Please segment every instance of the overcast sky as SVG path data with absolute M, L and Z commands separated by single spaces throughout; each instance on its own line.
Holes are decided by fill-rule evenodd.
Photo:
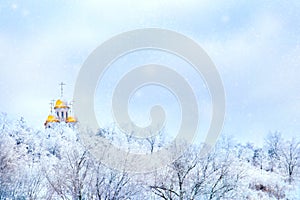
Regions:
M 218 3 L 205 0 L 184 0 L 142 1 L 138 0 L 126 1 L 112 1 L 107 2 L 85 1 L 45 1 L 36 3 L 36 1 L 0 1 L 0 111 L 8 113 L 12 118 L 24 117 L 28 124 L 41 129 L 49 111 L 49 101 L 59 97 L 59 82 L 65 82 L 65 99 L 72 99 L 75 82 L 80 68 L 87 57 L 98 45 L 115 35 L 132 29 L 154 27 L 169 29 L 186 35 L 201 45 L 214 62 L 222 78 L 226 94 L 226 119 L 224 124 L 223 133 L 234 135 L 240 141 L 261 141 L 268 132 L 279 130 L 286 137 L 297 137 L 300 133 L 300 7 L 300 1 L 223 1 Z M 103 91 L 110 89 L 110 85 L 101 84 L 96 95 L 101 96 Z M 113 69 L 106 77 L 107 82 L 115 80 Z M 147 89 L 136 95 L 147 95 Z M 201 81 L 192 83 L 198 88 L 197 84 L 201 85 Z M 101 112 L 104 108 L 100 105 L 97 109 Z M 191 71 L 186 74 L 194 79 Z M 152 59 L 159 58 L 154 52 Z M 138 63 L 133 57 L 128 60 Z M 166 94 L 164 100 L 172 98 Z M 210 109 L 200 108 L 204 112 Z

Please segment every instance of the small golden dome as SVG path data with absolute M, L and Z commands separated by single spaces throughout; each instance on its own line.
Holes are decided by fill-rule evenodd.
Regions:
M 55 104 L 54 109 L 59 108 L 67 108 L 67 107 L 66 103 L 59 99 L 58 99 Z
M 77 122 L 77 121 L 74 117 L 70 116 L 69 116 L 66 121 L 68 123 L 73 122 Z
M 48 115 L 47 120 L 46 118 L 46 123 L 53 122 L 58 122 L 59 121 L 56 117 L 52 115 Z

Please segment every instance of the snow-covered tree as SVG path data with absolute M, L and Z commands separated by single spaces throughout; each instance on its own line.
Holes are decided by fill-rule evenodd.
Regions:
M 263 146 L 256 146 L 249 143 L 245 145 L 237 143 L 228 137 L 221 137 L 215 147 L 205 155 L 199 153 L 206 144 L 193 144 L 179 157 L 171 163 L 153 172 L 142 174 L 136 174 L 109 168 L 89 154 L 88 149 L 81 143 L 77 128 L 68 127 L 60 124 L 51 129 L 41 130 L 36 130 L 27 126 L 24 119 L 14 120 L 9 120 L 6 114 L 0 113 L 0 199 L 108 199 L 172 199 L 272 199 L 299 199 L 300 164 L 299 160 L 300 152 L 300 141 L 295 139 L 286 140 L 277 132 L 268 135 Z M 128 136 L 119 134 L 113 128 L 100 129 L 96 135 L 111 140 L 115 145 L 122 144 L 125 150 L 141 152 L 149 154 L 162 148 L 166 143 L 163 134 L 146 139 L 135 138 L 133 133 Z M 179 144 L 173 149 L 176 153 L 181 148 L 186 147 Z
M 280 150 L 281 163 L 282 163 L 284 171 L 284 174 L 287 179 L 287 181 L 291 184 L 295 179 L 296 174 L 299 172 L 300 164 L 300 160 L 299 162 L 300 156 L 300 142 L 299 142 L 295 139 L 291 139 L 293 140 L 286 141 L 283 145 L 283 146 Z
M 265 146 L 268 156 L 269 165 L 269 169 L 272 173 L 274 171 L 276 167 L 278 167 L 280 159 L 280 151 L 282 147 L 282 144 L 283 140 L 281 134 L 278 132 L 274 132 L 276 133 L 269 133 L 265 140 Z

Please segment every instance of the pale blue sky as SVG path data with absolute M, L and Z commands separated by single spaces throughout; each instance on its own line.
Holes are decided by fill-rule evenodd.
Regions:
M 69 84 L 65 87 L 67 99 L 71 99 L 77 75 L 82 64 L 89 54 L 100 44 L 114 35 L 134 29 L 152 27 L 164 28 L 180 32 L 193 39 L 201 45 L 215 63 L 224 83 L 227 103 L 226 116 L 223 132 L 234 135 L 241 141 L 262 139 L 270 131 L 280 130 L 285 137 L 299 136 L 300 130 L 300 15 L 300 1 L 221 1 L 217 2 L 193 0 L 133 1 L 113 1 L 107 2 L 99 1 L 66 1 L 62 3 L 58 1 L 45 1 L 36 3 L 36 1 L 1 1 L 0 6 L 0 111 L 5 112 L 12 116 L 24 116 L 29 124 L 41 128 L 49 110 L 48 104 L 51 99 L 59 97 L 59 90 L 58 83 L 63 81 Z M 202 80 L 196 80 L 192 72 L 187 72 L 187 76 L 193 79 L 195 89 Z M 201 86 L 198 95 L 199 101 L 207 97 L 201 95 Z M 101 95 L 101 88 L 110 88 L 101 85 L 96 95 Z M 101 112 L 104 108 L 100 106 L 96 108 Z

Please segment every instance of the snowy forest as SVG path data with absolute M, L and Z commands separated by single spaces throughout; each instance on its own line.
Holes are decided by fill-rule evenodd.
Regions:
M 251 143 L 243 144 L 228 136 L 220 137 L 214 149 L 203 157 L 199 157 L 200 144 L 193 145 L 180 157 L 172 163 L 165 167 L 149 173 L 129 173 L 108 168 L 93 158 L 81 143 L 76 129 L 60 125 L 52 129 L 37 130 L 28 126 L 23 118 L 12 120 L 3 112 L 0 119 L 0 199 L 96 199 L 100 200 L 105 199 L 109 200 L 126 199 L 164 199 L 168 200 L 221 199 L 300 199 L 300 145 L 300 141 L 293 138 L 284 138 L 282 134 L 278 132 L 269 133 L 261 147 Z M 163 140 L 153 138 L 145 141 L 142 145 L 150 154 L 163 146 Z M 113 140 L 115 133 L 109 129 L 100 129 L 98 137 L 108 137 Z M 132 139 L 128 137 L 124 142 L 132 143 Z

